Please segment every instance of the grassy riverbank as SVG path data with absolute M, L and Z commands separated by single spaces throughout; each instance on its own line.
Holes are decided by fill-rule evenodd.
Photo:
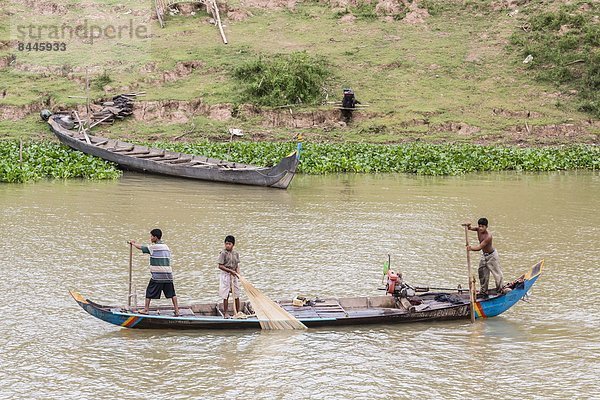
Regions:
M 17 0 L 9 0 L 9 6 L 0 10 L 0 138 L 9 139 L 1 144 L 0 180 L 10 182 L 66 177 L 113 178 L 120 174 L 113 166 L 61 148 L 37 114 L 41 108 L 85 110 L 84 100 L 68 96 L 85 96 L 86 71 L 91 79 L 90 96 L 97 101 L 122 92 L 145 91 L 146 95 L 135 105 L 133 118 L 95 129 L 94 134 L 259 165 L 272 165 L 295 147 L 289 142 L 296 133 L 303 133 L 305 146 L 300 172 L 314 174 L 341 172 L 406 172 L 435 175 L 502 170 L 537 171 L 598 168 L 600 136 L 599 108 L 600 78 L 600 27 L 598 2 L 581 0 L 508 2 L 488 0 L 419 0 L 394 2 L 350 0 L 328 1 L 228 1 L 221 4 L 229 45 L 223 45 L 205 10 L 198 9 L 167 17 L 165 29 L 159 27 L 147 3 L 91 0 L 69 2 L 69 7 L 44 0 L 33 2 L 30 7 Z M 90 23 L 118 25 L 127 20 L 148 29 L 150 36 L 123 40 L 102 37 L 92 40 L 70 40 L 66 52 L 18 50 L 17 26 L 25 24 L 78 24 L 89 19 Z M 355 113 L 352 123 L 344 124 L 331 101 L 340 99 L 342 87 L 352 87 L 362 103 L 370 106 Z M 228 143 L 230 127 L 244 130 L 243 142 Z M 23 161 L 18 161 L 16 138 L 26 140 Z
M 43 0 L 39 0 L 33 10 L 16 1 L 11 1 L 11 14 L 4 14 L 0 38 L 10 37 L 12 24 L 33 14 L 48 15 L 57 20 L 76 22 L 89 15 L 109 21 L 128 15 L 140 15 L 140 20 L 151 28 L 151 40 L 126 43 L 101 38 L 93 43 L 70 43 L 69 52 L 18 52 L 9 40 L 0 49 L 0 137 L 28 136 L 51 137 L 44 124 L 33 123 L 40 108 L 81 107 L 84 101 L 67 96 L 84 95 L 85 69 L 90 70 L 92 98 L 98 99 L 126 91 L 147 91 L 133 121 L 99 129 L 97 134 L 139 140 L 170 139 L 190 130 L 184 140 L 224 139 L 230 127 L 242 128 L 249 140 L 285 140 L 300 131 L 311 142 L 335 142 L 402 143 L 406 142 L 547 145 L 599 142 L 600 128 L 595 112 L 597 79 L 595 74 L 597 21 L 592 18 L 599 8 L 595 2 L 572 0 L 563 12 L 561 2 L 545 1 L 516 2 L 445 0 L 413 0 L 416 9 L 403 8 L 389 11 L 379 3 L 347 2 L 226 2 L 222 11 L 229 44 L 224 46 L 204 9 L 193 14 L 169 16 L 163 30 L 156 21 L 142 18 L 152 13 L 145 3 L 91 0 L 42 10 Z M 353 123 L 344 126 L 331 105 L 296 105 L 281 109 L 249 106 L 248 86 L 239 80 L 241 67 L 304 51 L 325 61 L 332 73 L 325 82 L 317 81 L 328 101 L 340 99 L 342 87 L 352 87 L 368 109 L 356 113 Z M 560 58 L 545 57 L 556 36 L 570 53 Z M 533 62 L 522 64 L 527 52 L 533 52 Z M 552 80 L 556 74 L 570 79 Z M 539 73 L 552 71 L 561 66 L 554 75 Z M 259 87 L 263 79 L 249 83 Z M 293 102 L 294 97 L 279 97 Z

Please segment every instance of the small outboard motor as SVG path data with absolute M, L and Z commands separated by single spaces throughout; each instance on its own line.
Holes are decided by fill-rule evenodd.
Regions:
M 387 275 L 388 279 L 386 290 L 387 293 L 392 295 L 397 298 L 408 298 L 412 297 L 416 295 L 416 291 L 413 287 L 406 283 L 402 279 L 402 274 L 397 274 L 393 271 L 389 270 Z

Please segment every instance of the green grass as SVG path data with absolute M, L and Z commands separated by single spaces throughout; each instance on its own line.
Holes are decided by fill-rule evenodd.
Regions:
M 600 117 L 600 23 L 596 18 L 600 11 L 600 6 L 597 2 L 581 1 L 575 1 L 568 4 L 561 4 L 556 10 L 538 11 L 532 13 L 525 21 L 526 30 L 517 31 L 511 37 L 511 43 L 520 53 L 523 58 L 529 55 L 533 55 L 533 61 L 528 65 L 531 72 L 541 81 L 548 82 L 568 90 L 576 90 L 580 101 L 579 109 L 587 112 L 596 117 Z
M 506 10 L 493 10 L 490 1 L 444 1 L 428 0 L 421 3 L 431 14 L 424 25 L 411 25 L 398 21 L 385 23 L 370 17 L 370 5 L 348 10 L 359 17 L 353 24 L 341 23 L 338 15 L 326 5 L 315 2 L 298 3 L 294 10 L 252 10 L 253 16 L 242 22 L 226 21 L 226 32 L 230 45 L 222 45 L 217 28 L 205 22 L 206 15 L 168 17 L 166 28 L 162 29 L 153 21 L 151 42 L 138 41 L 122 46 L 107 40 L 98 42 L 91 54 L 85 44 L 75 44 L 72 52 L 35 59 L 35 54 L 16 54 L 18 63 L 76 67 L 72 76 L 48 75 L 11 69 L 0 70 L 0 90 L 7 89 L 8 95 L 0 100 L 0 105 L 21 106 L 51 97 L 54 105 L 70 106 L 79 100 L 68 99 L 69 95 L 85 95 L 83 66 L 88 65 L 92 82 L 97 82 L 105 71 L 115 93 L 124 90 L 147 91 L 144 100 L 201 100 L 208 104 L 239 104 L 245 102 L 242 85 L 233 77 L 233 71 L 260 57 L 269 58 L 278 54 L 308 53 L 327 60 L 334 74 L 327 86 L 330 100 L 340 100 L 342 87 L 353 87 L 360 101 L 369 104 L 368 117 L 345 127 L 322 127 L 303 130 L 311 137 L 322 140 L 386 143 L 417 140 L 466 142 L 483 141 L 510 143 L 515 127 L 535 127 L 567 123 L 583 125 L 591 116 L 582 111 L 582 102 L 571 96 L 554 97 L 555 88 L 552 83 L 532 79 L 527 66 L 522 64 L 522 51 L 506 46 L 510 37 L 519 28 L 518 21 L 507 16 Z M 261 117 L 251 121 L 234 119 L 225 123 L 198 116 L 198 137 L 217 137 L 230 126 L 241 127 L 265 139 L 276 139 L 291 135 L 291 128 L 265 128 Z M 176 137 L 187 125 L 137 121 L 109 128 L 111 134 L 121 132 L 139 137 Z M 201 67 L 176 81 L 162 83 L 163 73 L 173 71 L 179 61 L 201 61 Z M 474 133 L 467 135 L 443 127 L 463 123 L 476 128 Z M 69 7 L 69 19 L 81 18 L 94 7 Z M 99 6 L 96 13 L 109 13 L 119 2 L 88 1 Z M 593 125 L 588 136 L 563 138 L 564 142 L 597 140 Z M 546 2 L 531 2 L 530 15 L 547 7 Z M 18 122 L 2 121 L 0 132 L 14 131 L 9 125 L 20 126 Z M 95 98 L 106 96 L 97 85 L 92 85 L 91 95 Z M 530 144 L 540 143 L 540 139 L 533 135 L 521 140 Z M 589 85 L 594 88 L 596 74 L 591 70 Z M 152 62 L 157 66 L 155 71 L 141 70 Z M 17 7 L 17 14 L 27 12 L 23 7 Z M 81 53 L 89 56 L 81 61 Z M 526 118 L 528 110 L 534 116 Z

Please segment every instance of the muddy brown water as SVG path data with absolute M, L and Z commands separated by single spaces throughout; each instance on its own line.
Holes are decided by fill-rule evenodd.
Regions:
M 297 177 L 288 191 L 203 183 L 130 174 L 115 182 L 42 182 L 24 185 L 0 185 L 0 215 L 3 233 L 0 341 L 0 399 L 185 398 L 346 399 L 497 398 L 599 398 L 596 377 L 600 372 L 599 254 L 600 173 L 573 172 L 541 174 L 500 173 L 437 178 L 406 175 Z M 126 303 L 129 239 L 147 240 L 150 228 L 161 227 L 172 252 L 179 302 L 218 300 L 216 259 L 225 234 L 235 234 L 243 272 L 255 285 L 274 298 L 370 295 L 379 294 L 382 264 L 390 253 L 393 264 L 411 284 L 466 285 L 466 266 L 461 221 L 487 215 L 506 279 L 515 278 L 540 259 L 545 259 L 545 272 L 533 289 L 530 303 L 521 302 L 501 316 L 472 324 L 466 321 L 402 325 L 311 329 L 305 332 L 200 332 L 123 330 L 89 316 L 68 296 L 67 289 L 76 289 L 100 303 Z M 149 275 L 144 256 L 134 255 L 134 281 L 141 296 Z

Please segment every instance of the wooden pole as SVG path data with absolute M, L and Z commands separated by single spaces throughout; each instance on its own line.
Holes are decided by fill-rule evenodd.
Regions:
M 21 137 L 19 140 L 19 162 L 22 163 L 22 159 L 23 145 L 23 141 Z
M 164 5 L 161 0 L 155 0 L 155 8 L 158 20 L 161 28 L 164 28 L 164 23 L 162 17 L 162 13 L 165 12 L 165 8 Z M 159 3 L 160 1 L 161 5 L 159 7 Z
M 86 97 L 87 117 L 87 127 L 91 126 L 90 125 L 90 108 L 89 89 L 89 79 L 88 70 L 86 67 Z
M 472 281 L 471 266 L 470 255 L 470 251 L 467 247 L 466 251 L 467 253 L 467 261 L 468 273 L 469 283 L 470 305 L 470 313 L 471 323 L 474 323 L 475 319 L 474 310 L 475 299 L 474 298 L 474 294 L 475 284 L 473 279 Z M 465 238 L 466 246 L 469 246 L 468 232 L 468 228 L 467 224 L 462 224 L 465 230 Z
M 224 44 L 228 44 L 228 42 L 223 29 L 220 17 L 219 9 L 218 8 L 217 2 L 216 0 L 212 0 L 214 8 L 213 13 L 214 13 L 215 21 L 219 29 Z
M 128 285 L 129 283 L 128 294 L 128 306 L 131 307 L 132 295 L 132 266 L 133 250 L 133 246 L 131 242 L 129 242 L 129 280 Z
M 77 120 L 79 124 L 78 132 L 84 133 L 83 134 L 85 139 L 88 144 L 91 144 L 91 141 L 88 135 L 87 134 L 86 129 L 83 125 L 83 123 L 80 118 L 77 111 L 74 111 L 74 115 L 75 115 Z

